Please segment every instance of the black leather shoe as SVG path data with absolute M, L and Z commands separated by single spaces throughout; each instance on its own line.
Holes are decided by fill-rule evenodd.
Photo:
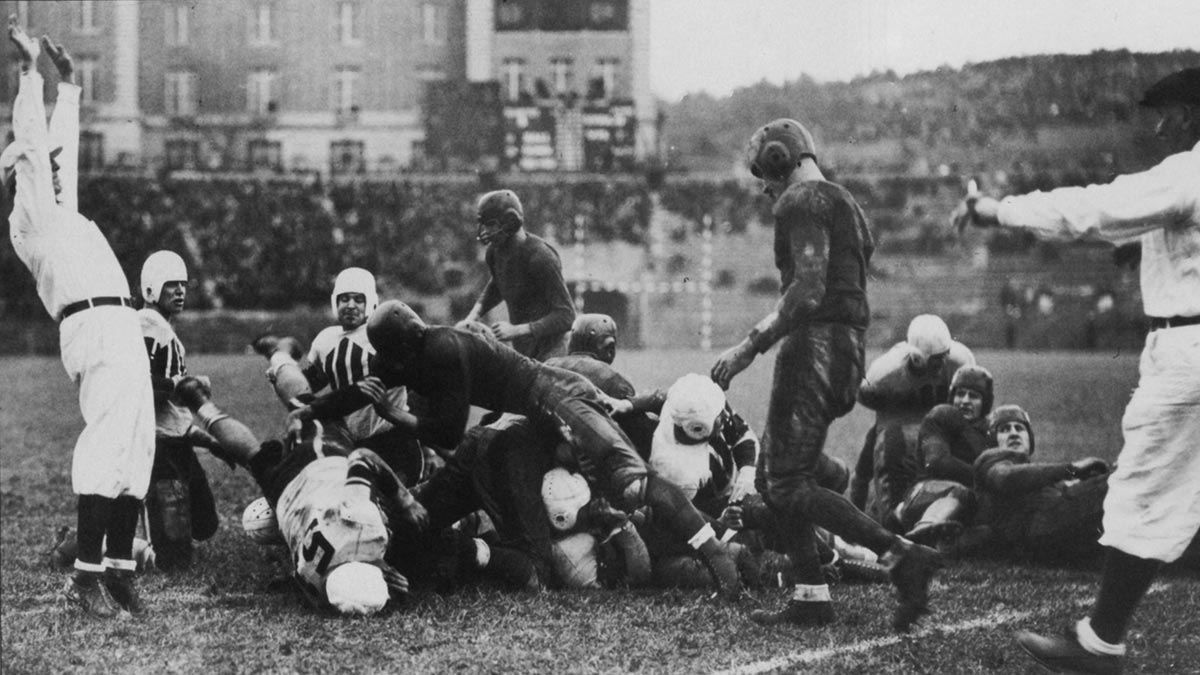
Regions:
M 68 602 L 78 607 L 87 615 L 94 618 L 109 619 L 116 618 L 120 613 L 120 608 L 110 595 L 104 585 L 100 583 L 100 575 L 92 573 L 78 573 L 68 580 L 64 592 Z
M 135 578 L 135 572 L 131 570 L 119 570 L 110 568 L 104 572 L 103 585 L 117 604 L 134 616 L 144 615 L 145 607 L 136 589 Z
M 934 549 L 905 540 L 901 540 L 886 554 L 881 562 L 888 566 L 891 580 L 897 590 L 899 603 L 894 613 L 892 623 L 894 629 L 901 632 L 907 631 L 921 617 L 930 613 L 929 604 L 929 586 L 936 571 L 942 567 L 941 555 Z
M 1020 647 L 1038 663 L 1052 672 L 1059 673 L 1074 673 L 1086 675 L 1119 675 L 1122 671 L 1122 657 L 1110 655 L 1098 655 L 1085 650 L 1079 643 L 1072 628 L 1061 636 L 1045 636 L 1027 631 L 1019 631 L 1014 635 Z

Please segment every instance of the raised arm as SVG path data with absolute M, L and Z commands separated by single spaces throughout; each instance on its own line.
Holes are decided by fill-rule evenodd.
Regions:
M 50 149 L 43 96 L 43 80 L 36 67 L 41 51 L 39 44 L 25 33 L 14 15 L 9 18 L 8 35 L 19 56 L 20 70 L 17 95 L 12 107 L 14 142 L 4 151 L 6 163 L 12 157 L 16 193 L 14 197 L 14 217 L 10 219 L 15 246 L 25 237 L 36 236 L 42 228 L 52 225 L 51 212 L 56 205 L 49 153 Z
M 73 59 L 61 44 L 56 44 L 45 35 L 41 39 L 41 46 L 54 64 L 60 76 L 55 106 L 49 122 L 49 141 L 51 152 L 59 149 L 53 160 L 58 167 L 57 174 L 60 188 L 57 197 L 59 203 L 70 210 L 78 211 L 78 164 L 80 124 L 79 112 L 81 89 L 75 82 Z

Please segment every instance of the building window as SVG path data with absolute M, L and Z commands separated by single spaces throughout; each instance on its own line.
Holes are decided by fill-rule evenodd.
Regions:
M 426 44 L 437 45 L 443 44 L 446 40 L 446 24 L 444 7 L 439 4 L 427 2 L 422 5 L 422 31 L 423 39 Z
M 166 84 L 164 105 L 166 114 L 176 116 L 187 116 L 196 114 L 195 74 L 187 71 L 171 71 L 166 74 Z
M 104 166 L 104 135 L 98 132 L 85 130 L 80 132 L 79 165 L 80 169 L 84 171 L 99 169 Z
M 360 71 L 356 68 L 337 68 L 335 72 L 333 91 L 333 107 L 340 114 L 356 114 L 359 110 L 358 91 L 359 87 Z
M 508 101 L 516 101 L 520 99 L 522 94 L 526 90 L 525 73 L 525 60 L 518 58 L 505 58 L 502 65 L 502 73 L 505 96 Z
M 96 94 L 97 72 L 97 60 L 90 58 L 82 58 L 78 60 L 76 68 L 77 84 L 81 87 L 80 102 L 84 105 L 91 105 L 96 103 L 97 99 Z
M 592 24 L 605 24 L 613 21 L 616 17 L 616 8 L 612 2 L 605 0 L 599 0 L 591 3 L 589 9 L 589 17 Z
M 275 171 L 282 171 L 282 147 L 281 142 L 264 139 L 253 139 L 248 142 L 248 161 L 250 169 L 267 169 Z
M 524 8 L 522 4 L 503 2 L 498 6 L 497 19 L 500 28 L 509 28 L 518 26 L 524 22 Z
M 186 4 L 177 4 L 169 6 L 166 16 L 166 44 L 170 46 L 184 46 L 190 43 L 190 22 L 191 6 Z
M 252 45 L 267 45 L 272 44 L 274 39 L 273 8 L 271 4 L 265 3 L 260 3 L 253 6 L 250 21 L 250 31 L 249 40 Z
M 561 94 L 571 91 L 573 76 L 573 59 L 569 58 L 562 57 L 551 59 L 551 66 L 552 72 L 554 93 Z
M 619 60 L 615 58 L 601 58 L 597 60 L 597 66 L 598 76 L 602 84 L 603 89 L 602 93 L 604 97 L 612 98 L 615 94 Z
M 96 33 L 99 29 L 96 12 L 96 4 L 95 0 L 78 0 L 78 6 L 76 18 L 78 31 L 84 33 Z
M 345 173 L 363 173 L 365 169 L 365 150 L 363 141 L 347 140 L 331 142 L 331 171 L 336 174 Z
M 247 79 L 247 111 L 259 115 L 264 115 L 275 112 L 274 84 L 276 79 L 276 74 L 273 70 L 259 69 L 250 72 Z
M 188 139 L 168 139 L 165 144 L 165 160 L 167 168 L 171 170 L 197 169 L 199 165 L 199 149 L 197 141 Z
M 29 0 L 16 0 L 14 13 L 17 17 L 19 26 L 24 30 L 28 31 L 29 23 Z
M 361 44 L 361 21 L 358 4 L 354 2 L 339 2 L 337 6 L 337 20 L 338 42 L 343 45 L 354 45 Z

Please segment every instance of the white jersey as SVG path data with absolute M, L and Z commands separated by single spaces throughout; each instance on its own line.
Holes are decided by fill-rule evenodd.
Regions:
M 148 355 L 151 378 L 166 378 L 176 383 L 187 375 L 185 360 L 185 350 L 169 321 L 159 312 L 151 308 L 142 308 L 138 313 Z M 192 424 L 192 414 L 186 407 L 170 400 L 156 406 L 156 432 L 159 437 L 182 437 Z
M 331 326 L 323 330 L 314 338 L 306 359 L 309 368 L 317 368 L 331 388 L 335 390 L 345 387 L 369 375 L 369 359 L 375 354 L 366 336 L 366 324 L 347 332 L 340 326 Z M 379 416 L 372 407 L 367 407 L 345 416 L 345 424 L 353 440 L 360 440 L 391 429 L 391 424 Z M 396 387 L 388 390 L 387 396 L 392 407 L 407 410 L 406 388 Z
M 383 560 L 389 538 L 388 532 L 378 508 L 371 502 L 349 502 L 346 487 L 348 460 L 345 456 L 319 457 L 310 463 L 283 490 L 276 505 L 277 521 L 292 555 L 295 576 L 309 595 L 322 603 L 326 602 L 325 581 L 329 571 L 342 563 L 355 561 L 373 563 Z

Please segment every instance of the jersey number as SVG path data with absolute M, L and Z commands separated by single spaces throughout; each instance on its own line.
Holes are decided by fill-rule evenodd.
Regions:
M 314 529 L 318 523 L 315 519 L 309 527 L 311 533 L 307 545 L 302 546 L 303 561 L 310 563 L 320 555 L 316 568 L 317 575 L 322 576 L 326 573 L 334 553 L 334 548 L 321 531 Z

